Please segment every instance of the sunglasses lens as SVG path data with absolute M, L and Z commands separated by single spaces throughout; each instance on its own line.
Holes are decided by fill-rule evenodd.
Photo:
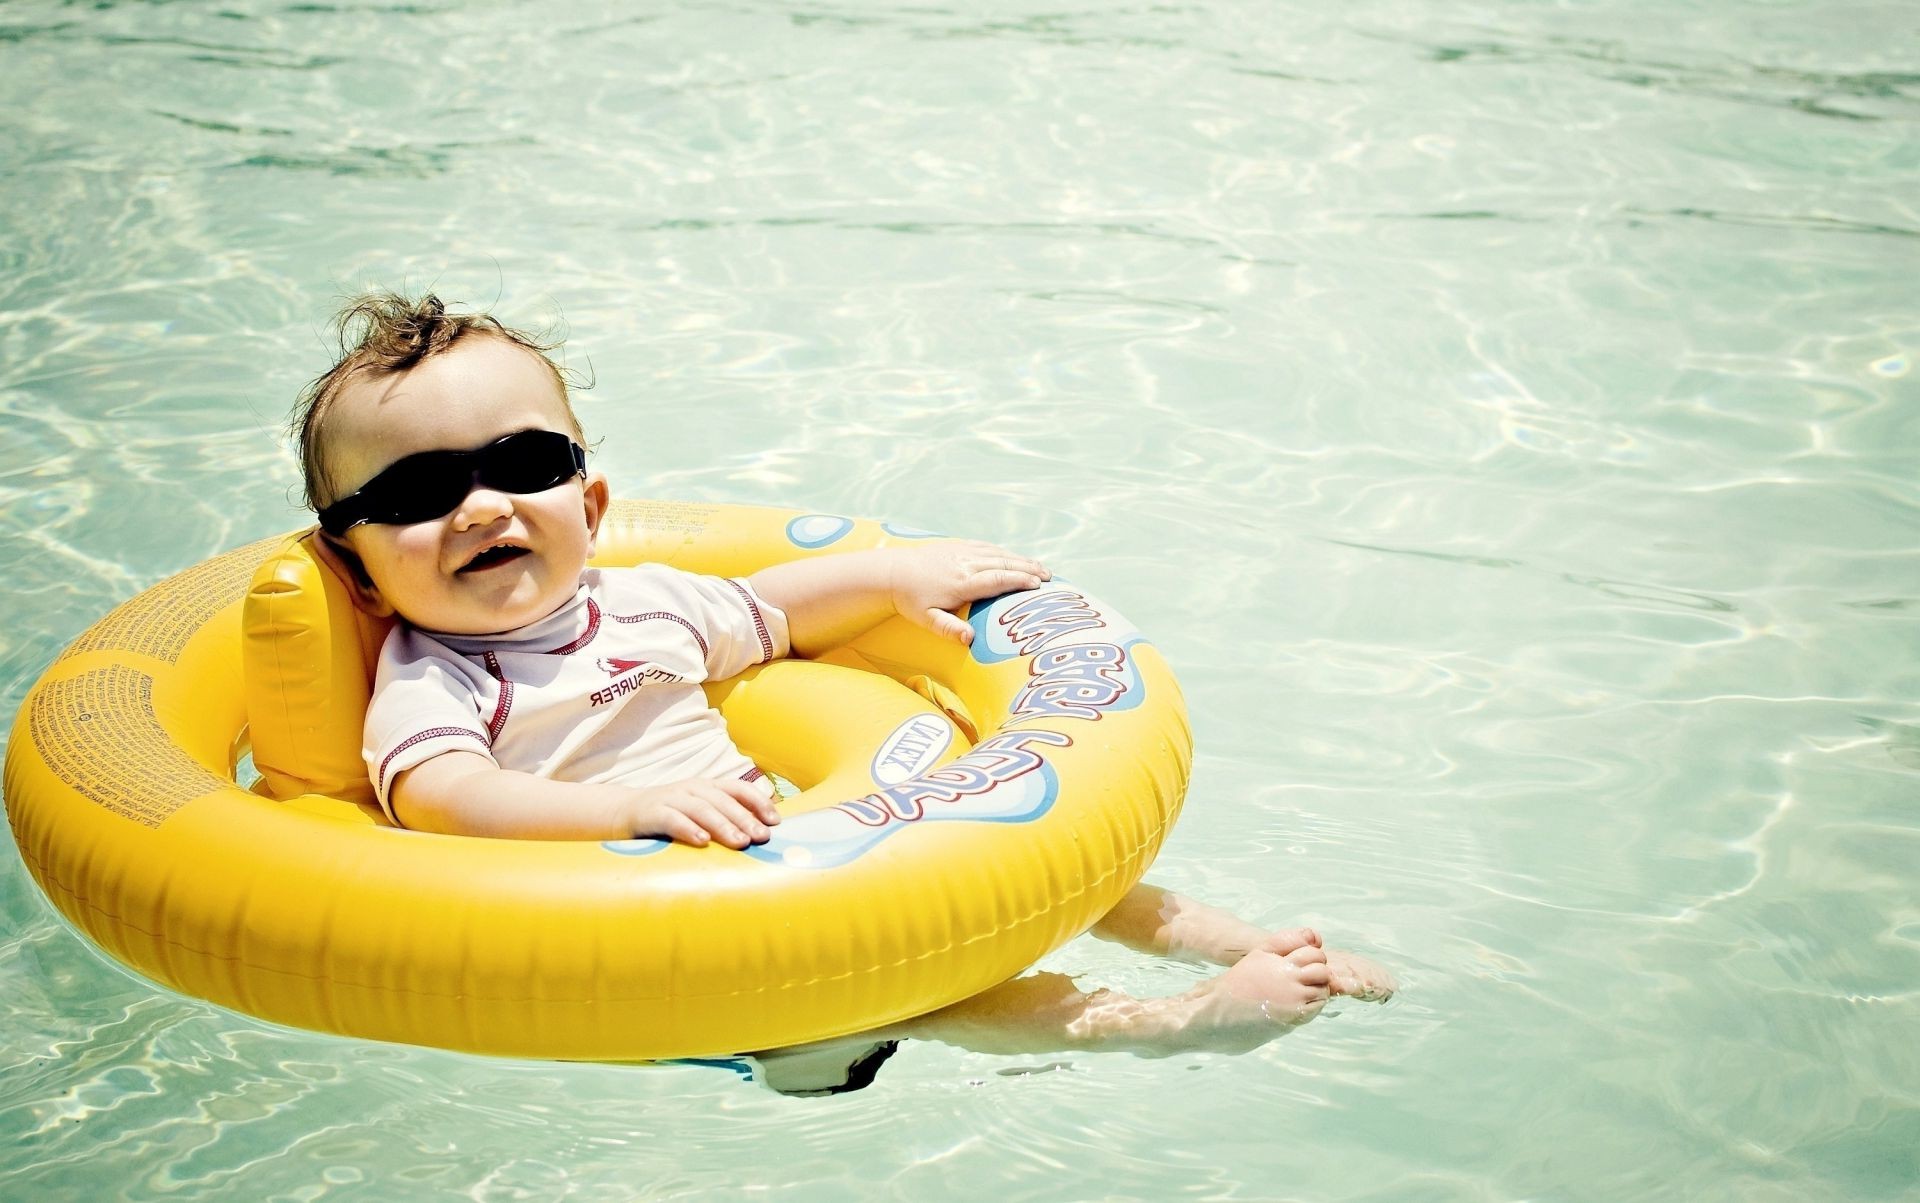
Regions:
M 394 467 L 408 469 L 404 474 L 396 474 L 392 486 L 383 491 L 382 501 L 393 516 L 384 520 L 399 523 L 416 523 L 440 517 L 454 510 L 470 491 L 473 477 L 472 467 L 464 453 L 427 453 L 401 462 Z
M 527 494 L 553 488 L 574 474 L 577 469 L 572 442 L 567 435 L 551 431 L 524 431 L 504 438 L 478 452 L 477 476 L 482 485 L 508 493 Z

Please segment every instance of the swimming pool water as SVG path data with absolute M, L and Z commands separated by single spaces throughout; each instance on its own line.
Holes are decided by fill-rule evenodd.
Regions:
M 6 719 L 56 652 L 112 603 L 217 551 L 303 523 L 280 422 L 299 385 L 327 364 L 325 321 L 339 294 L 367 283 L 415 286 L 568 332 L 569 361 L 598 378 L 580 408 L 618 494 L 789 505 L 993 538 L 1033 550 L 1122 610 L 1164 649 L 1186 687 L 1199 746 L 1189 806 L 1153 877 L 1277 925 L 1303 921 L 1393 967 L 1404 993 L 1384 1008 L 1349 1005 L 1246 1057 L 992 1056 L 926 1043 L 905 1046 L 868 1090 L 830 1100 L 781 1099 L 716 1070 L 512 1063 L 283 1031 L 159 990 L 111 965 L 53 914 L 12 853 L 0 857 L 0 1199 L 676 1200 L 750 1188 L 779 1199 L 1895 1199 L 1920 1190 L 1920 678 L 1919 442 L 1920 88 L 1909 8 L 1868 2 L 1161 4 L 616 3 L 585 14 L 518 4 L 21 4 L 0 9 L 0 561 L 9 566 L 0 669 Z M 1092 984 L 1171 993 L 1199 976 L 1081 940 L 1047 962 Z

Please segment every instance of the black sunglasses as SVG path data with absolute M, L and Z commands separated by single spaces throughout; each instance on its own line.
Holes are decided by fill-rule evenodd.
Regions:
M 573 476 L 585 473 L 585 450 L 564 433 L 546 430 L 529 430 L 512 433 L 485 446 L 465 451 L 428 451 L 407 456 L 386 467 L 354 493 L 317 511 L 320 526 L 337 537 L 360 523 L 409 524 L 440 518 L 455 510 L 477 484 L 508 494 L 530 494 L 554 488 Z

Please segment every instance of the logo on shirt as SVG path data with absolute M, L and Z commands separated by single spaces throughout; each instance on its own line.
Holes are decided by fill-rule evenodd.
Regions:
M 590 706 L 597 707 L 611 703 L 650 684 L 683 684 L 687 680 L 682 675 L 643 660 L 607 657 L 598 659 L 595 664 L 614 678 L 608 686 L 589 695 Z

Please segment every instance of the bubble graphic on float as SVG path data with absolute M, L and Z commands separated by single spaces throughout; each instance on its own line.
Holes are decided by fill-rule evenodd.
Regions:
M 797 546 L 810 550 L 826 547 L 839 540 L 853 530 L 855 523 L 850 519 L 842 516 L 826 514 L 808 514 L 791 519 L 786 528 L 787 538 Z

